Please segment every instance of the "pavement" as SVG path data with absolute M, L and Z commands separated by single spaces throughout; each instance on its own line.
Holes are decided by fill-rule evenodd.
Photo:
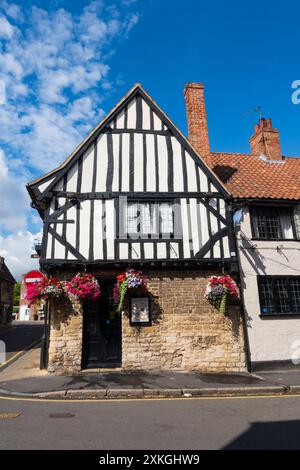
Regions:
M 13 321 L 11 327 L 6 329 L 0 329 L 0 340 L 5 341 L 6 351 L 6 361 L 9 361 L 12 357 L 21 352 L 31 345 L 39 339 L 40 339 L 43 333 L 43 321 Z
M 5 396 L 15 396 L 56 399 L 108 399 L 137 398 L 182 398 L 220 396 L 244 396 L 291 395 L 300 394 L 300 369 L 273 372 L 269 371 L 256 374 L 243 373 L 207 374 L 198 372 L 166 371 L 124 371 L 120 370 L 90 371 L 83 371 L 75 375 L 53 375 L 39 369 L 39 347 L 28 352 L 0 373 L 0 395 Z

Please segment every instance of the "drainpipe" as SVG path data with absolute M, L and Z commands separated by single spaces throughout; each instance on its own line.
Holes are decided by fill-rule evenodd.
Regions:
M 49 339 L 50 317 L 50 304 L 48 299 L 46 302 L 46 310 L 44 320 L 44 328 L 42 337 L 41 342 L 41 346 L 40 365 L 40 369 L 47 369 L 48 363 L 48 347 L 49 343 L 48 339 Z
M 240 301 L 241 309 L 241 313 L 243 325 L 243 332 L 245 348 L 246 366 L 248 372 L 251 372 L 251 355 L 249 339 L 248 332 L 246 314 L 244 296 L 244 292 L 242 286 L 241 275 L 242 271 L 240 259 L 240 255 L 235 229 L 234 231 L 234 227 L 232 231 L 235 235 L 232 237 L 235 249 L 238 266 L 238 271 L 237 275 L 240 288 L 240 295 L 241 303 Z M 231 202 L 227 205 L 229 205 L 229 210 L 231 213 L 231 223 L 233 226 L 233 207 Z
M 241 308 L 241 312 L 243 323 L 244 338 L 245 348 L 246 364 L 248 372 L 252 372 L 251 361 L 251 356 L 249 338 L 247 325 L 247 321 L 245 307 L 244 294 L 243 289 L 241 283 L 241 266 L 239 252 L 237 252 L 238 271 L 238 277 L 240 288 Z

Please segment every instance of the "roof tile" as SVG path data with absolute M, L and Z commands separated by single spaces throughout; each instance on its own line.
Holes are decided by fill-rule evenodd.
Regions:
M 234 198 L 242 198 L 284 199 L 293 200 L 300 199 L 300 158 L 294 157 L 283 157 L 282 161 L 271 162 L 262 160 L 259 156 L 249 154 L 227 153 L 215 152 L 211 154 L 212 160 L 212 168 L 225 185 Z

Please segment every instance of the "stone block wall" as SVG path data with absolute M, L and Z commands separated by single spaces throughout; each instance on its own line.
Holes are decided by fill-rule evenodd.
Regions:
M 127 370 L 197 370 L 205 372 L 245 371 L 245 360 L 242 319 L 239 305 L 229 305 L 226 315 L 220 313 L 211 306 L 204 297 L 205 288 L 209 277 L 218 272 L 197 270 L 167 271 L 144 271 L 149 279 L 148 291 L 151 299 L 152 325 L 146 327 L 130 326 L 127 312 L 122 313 L 122 369 Z M 83 316 L 81 303 L 74 297 L 62 300 L 52 300 L 48 371 L 57 373 L 76 372 L 81 370 L 82 352 Z M 100 278 L 113 278 L 121 272 L 93 271 Z
M 83 315 L 81 302 L 74 296 L 70 296 L 70 298 L 56 299 L 51 299 L 50 307 L 51 315 L 48 365 L 48 371 L 57 373 L 72 372 L 77 372 L 81 370 L 82 350 L 83 322 Z
M 130 326 L 128 316 L 123 314 L 122 327 L 122 365 L 124 369 L 154 369 L 177 370 L 197 370 L 205 372 L 214 372 L 241 371 L 245 370 L 245 358 L 242 322 L 239 305 L 229 305 L 228 311 L 226 315 L 220 313 L 211 306 L 204 297 L 207 282 L 212 273 L 197 271 L 187 272 L 173 272 L 148 272 L 149 282 L 148 289 L 151 295 L 151 305 L 153 320 L 153 325 L 149 327 L 142 327 Z

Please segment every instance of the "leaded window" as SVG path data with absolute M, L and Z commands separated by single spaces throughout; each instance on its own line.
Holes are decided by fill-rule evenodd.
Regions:
M 259 239 L 276 240 L 291 239 L 295 238 L 293 223 L 293 212 L 291 208 L 287 207 L 279 207 L 257 206 L 251 208 L 251 214 L 253 237 Z
M 275 314 L 300 314 L 300 277 L 258 276 L 258 284 L 260 300 L 260 309 L 262 315 Z
M 172 203 L 168 202 L 128 202 L 124 207 L 125 211 L 124 224 L 124 231 L 129 237 L 140 238 L 172 238 L 174 235 L 174 213 Z

